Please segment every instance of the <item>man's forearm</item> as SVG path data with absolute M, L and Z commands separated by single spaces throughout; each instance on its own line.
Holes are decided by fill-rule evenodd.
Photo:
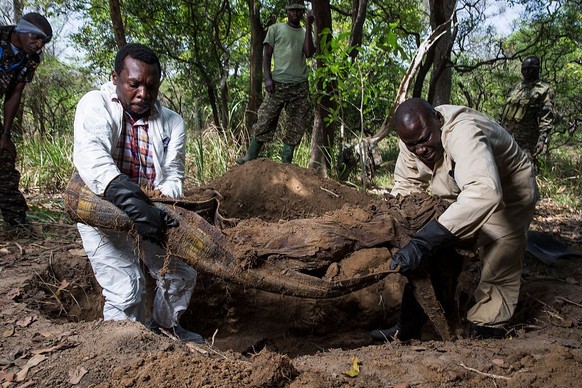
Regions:
M 11 93 L 5 97 L 4 106 L 4 114 L 3 133 L 9 135 L 11 134 L 14 119 L 19 106 L 21 100 L 22 94 L 25 84 L 21 82 L 16 85 Z
M 545 142 L 548 137 L 553 129 L 554 117 L 552 109 L 545 109 L 542 114 L 539 120 L 539 126 L 540 134 L 537 142 Z

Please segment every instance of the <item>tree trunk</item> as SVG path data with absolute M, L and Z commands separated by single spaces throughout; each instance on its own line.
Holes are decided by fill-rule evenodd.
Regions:
M 317 101 L 315 111 L 315 116 L 312 135 L 309 168 L 315 169 L 319 175 L 326 177 L 331 163 L 331 152 L 335 138 L 335 126 L 325 119 L 332 110 L 333 103 L 329 97 L 332 93 L 333 86 L 330 83 L 325 89 L 322 81 L 318 81 L 315 89 L 322 94 L 315 96 L 314 101 Z M 321 39 L 320 32 L 327 28 L 332 31 L 332 23 L 330 3 L 329 0 L 313 0 L 312 2 L 315 19 L 314 27 L 315 37 L 316 55 L 321 52 Z M 322 60 L 316 60 L 316 67 L 324 66 Z M 331 32 L 330 34 L 323 37 L 323 39 L 331 39 Z
M 452 71 L 450 66 L 450 56 L 454 35 L 451 31 L 451 24 L 450 19 L 455 7 L 456 0 L 430 0 L 430 12 L 431 26 L 433 30 L 443 23 L 448 23 L 447 31 L 439 40 L 434 48 L 434 60 L 427 100 L 434 105 L 448 104 L 450 101 L 451 89 Z
M 221 117 L 222 129 L 227 130 L 229 125 L 228 102 L 229 98 L 228 77 L 228 72 L 231 66 L 227 65 L 221 69 L 220 87 L 220 95 Z
M 218 64 L 220 77 L 219 84 L 220 121 L 222 130 L 227 130 L 229 125 L 229 108 L 228 104 L 229 98 L 229 92 L 228 79 L 230 75 L 230 52 L 223 42 L 221 36 L 222 33 L 228 34 L 229 29 L 221 33 L 221 22 L 228 26 L 231 24 L 231 17 L 230 8 L 227 0 L 223 0 L 221 5 L 214 16 L 211 20 L 213 32 L 212 37 L 215 49 L 216 57 L 216 63 Z
M 199 67 L 205 83 L 207 87 L 207 93 L 212 112 L 213 121 L 217 128 L 220 128 L 220 114 L 217 101 L 217 95 L 213 80 L 209 75 L 205 73 L 204 69 L 200 65 Z
M 114 35 L 116 44 L 120 48 L 127 44 L 122 16 L 121 15 L 121 9 L 119 0 L 109 0 L 110 12 L 113 28 Z
M 262 100 L 263 77 L 262 70 L 262 56 L 263 42 L 266 35 L 266 31 L 262 26 L 260 16 L 261 2 L 257 0 L 247 0 L 249 8 L 250 28 L 251 35 L 249 69 L 250 74 L 249 97 L 246 110 L 245 121 L 247 131 L 251 134 L 253 125 L 257 120 L 257 112 Z
M 13 19 L 16 24 L 22 16 L 22 12 L 24 7 L 23 1 L 19 0 L 13 0 L 14 19 Z
M 423 90 L 424 82 L 434 62 L 434 47 L 432 47 L 427 53 L 419 69 L 417 76 L 416 76 L 412 93 L 412 97 L 419 98 L 424 98 L 423 94 Z
M 358 52 L 357 48 L 361 46 L 363 33 L 363 27 L 366 17 L 367 3 L 369 2 L 366 0 L 353 0 L 352 7 L 352 26 L 350 38 L 350 45 L 351 49 L 350 53 L 350 57 L 355 58 Z

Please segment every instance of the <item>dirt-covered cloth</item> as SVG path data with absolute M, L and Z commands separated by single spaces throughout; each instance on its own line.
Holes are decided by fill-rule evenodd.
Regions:
M 553 128 L 554 119 L 553 104 L 554 92 L 549 84 L 539 80 L 535 82 L 527 82 L 523 81 L 515 85 L 509 93 L 504 106 L 501 118 L 501 123 L 511 134 L 524 151 L 533 154 L 537 144 L 541 142 L 542 144 L 548 139 Z

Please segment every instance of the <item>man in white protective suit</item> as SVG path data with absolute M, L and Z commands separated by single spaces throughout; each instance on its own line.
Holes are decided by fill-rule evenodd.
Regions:
M 104 301 L 103 315 L 105 320 L 135 320 L 154 328 L 160 327 L 166 329 L 185 342 L 204 343 L 201 335 L 187 330 L 179 324 L 179 319 L 188 307 L 195 285 L 197 272 L 191 267 L 173 256 L 168 256 L 165 247 L 166 231 L 177 224 L 165 212 L 151 203 L 144 190 L 157 190 L 167 197 L 176 198 L 182 196 L 185 160 L 185 131 L 183 117 L 163 106 L 157 98 L 161 79 L 161 67 L 158 57 L 149 47 L 139 44 L 127 44 L 116 55 L 112 80 L 83 96 L 77 106 L 74 125 L 74 165 L 82 179 L 91 191 L 105 198 L 122 210 L 133 220 L 137 234 L 97 228 L 79 222 L 78 229 L 97 280 L 103 289 Z M 156 281 L 156 291 L 150 321 L 146 322 L 145 296 L 146 292 L 145 279 L 140 260 Z

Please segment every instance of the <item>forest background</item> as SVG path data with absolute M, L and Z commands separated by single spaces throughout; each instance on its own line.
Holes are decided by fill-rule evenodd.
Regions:
M 306 3 L 315 13 L 316 57 L 309 61 L 314 119 L 310 134 L 305 135 L 294 162 L 301 166 L 315 169 L 321 174 L 360 187 L 389 186 L 397 151 L 395 135 L 385 129 L 398 97 L 422 97 L 436 105 L 448 103 L 470 106 L 498 120 L 507 92 L 521 78 L 520 65 L 527 56 L 536 55 L 542 60 L 541 78 L 555 89 L 556 127 L 542 161 L 538 179 L 544 195 L 580 208 L 582 148 L 582 2 L 547 0 L 314 0 Z M 13 24 L 26 12 L 37 11 L 47 16 L 54 28 L 54 39 L 45 47 L 43 62 L 25 93 L 15 125 L 23 189 L 56 194 L 63 189 L 72 173 L 72 126 L 76 103 L 83 94 L 110 79 L 115 51 L 126 42 L 147 44 L 159 54 L 164 70 L 160 96 L 167 106 L 183 115 L 188 129 L 187 184 L 202 185 L 223 174 L 245 150 L 263 93 L 262 42 L 269 25 L 287 20 L 283 0 L 148 0 L 72 0 L 1 0 L 1 24 Z M 340 163 L 340 154 L 369 139 L 376 139 L 382 157 L 373 175 L 366 169 L 362 154 L 356 156 L 358 168 L 346 171 L 347 165 Z M 498 31 L 494 21 L 508 13 L 515 17 L 510 31 Z M 425 53 L 422 44 L 437 30 L 443 34 Z M 267 146 L 263 156 L 278 158 L 280 143 Z M 418 65 L 413 73 L 408 72 L 418 53 Z M 402 90 L 402 79 L 411 81 Z

